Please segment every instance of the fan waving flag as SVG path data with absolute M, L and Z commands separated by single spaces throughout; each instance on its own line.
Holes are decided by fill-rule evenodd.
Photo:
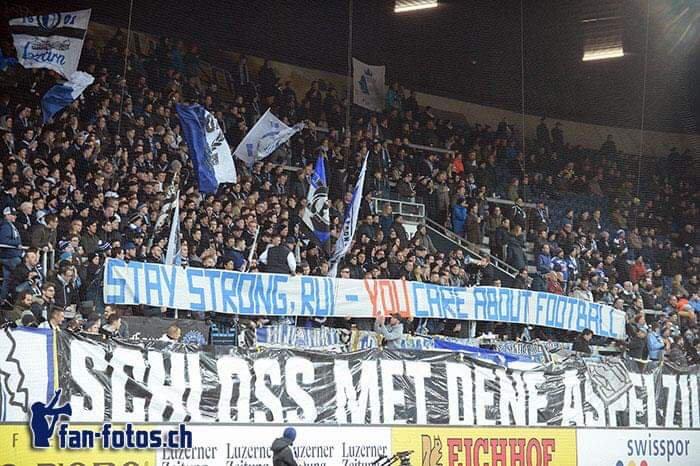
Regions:
M 358 179 L 354 188 L 351 204 L 346 211 L 341 233 L 336 243 L 334 252 L 330 260 L 329 277 L 336 277 L 338 264 L 341 262 L 351 247 L 356 228 L 363 195 L 363 188 L 369 152 L 363 162 Z
M 72 103 L 74 100 L 78 99 L 85 89 L 94 82 L 94 77 L 87 73 L 76 70 L 67 82 L 53 86 L 42 98 L 41 103 L 44 124 L 48 122 L 55 114 Z
M 193 163 L 195 170 L 198 175 L 200 192 L 207 193 L 215 193 L 219 184 L 229 182 L 236 183 L 236 171 L 230 148 L 216 118 L 209 112 L 199 105 L 188 105 L 178 104 L 176 108 Z
M 89 22 L 91 9 L 77 11 L 56 13 L 10 19 L 9 24 L 19 62 L 24 68 L 45 68 L 53 70 L 68 78 L 76 71 L 79 63 L 85 36 Z
M 328 201 L 328 190 L 324 159 L 323 156 L 319 156 L 316 162 L 314 171 L 310 180 L 307 198 L 307 204 L 302 216 L 303 225 L 312 233 L 315 240 L 323 246 L 328 240 L 330 236 L 329 229 L 330 225 Z
M 303 123 L 299 123 L 291 127 L 288 126 L 278 118 L 268 109 L 247 134 L 234 151 L 234 155 L 239 159 L 243 161 L 249 166 L 267 157 L 299 131 L 301 131 L 304 127 Z
M 167 265 L 181 265 L 181 252 L 180 229 L 179 202 L 179 191 L 178 191 L 175 199 L 172 220 L 171 226 L 164 263 Z

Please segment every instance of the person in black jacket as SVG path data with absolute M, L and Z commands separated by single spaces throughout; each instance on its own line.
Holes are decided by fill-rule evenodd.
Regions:
M 273 454 L 273 466 L 297 466 L 291 446 L 296 438 L 296 429 L 289 427 L 284 430 L 283 436 L 274 440 L 271 447 Z
M 593 336 L 593 331 L 587 328 L 580 333 L 573 345 L 572 350 L 580 353 L 584 353 L 588 355 L 592 354 L 592 350 L 590 347 L 590 342 Z
M 527 269 L 527 261 L 525 253 L 525 243 L 520 225 L 515 225 L 513 228 L 511 233 L 507 240 L 507 255 L 506 262 L 517 270 Z
M 0 301 L 6 298 L 9 291 L 9 287 L 13 270 L 21 263 L 21 258 L 23 254 L 21 247 L 21 240 L 20 233 L 14 223 L 17 217 L 17 210 L 13 207 L 9 206 L 4 208 L 3 213 L 4 219 L 0 224 L 0 265 L 2 265 L 3 275 L 2 287 L 0 290 Z
M 281 244 L 279 235 L 275 235 L 271 244 L 260 256 L 258 262 L 264 265 L 265 272 L 270 273 L 291 274 L 295 273 L 296 267 L 296 259 L 293 250 L 295 247 L 296 241 L 294 237 L 290 236 L 287 237 L 284 245 Z
M 648 329 L 647 328 L 644 314 L 641 313 L 636 315 L 632 320 L 627 323 L 626 327 L 626 331 L 629 338 L 628 349 L 628 353 L 630 357 L 638 359 L 645 359 L 645 355 L 647 348 L 646 344 Z

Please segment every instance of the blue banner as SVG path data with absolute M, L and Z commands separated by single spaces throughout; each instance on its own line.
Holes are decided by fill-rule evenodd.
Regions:
M 590 328 L 596 335 L 621 339 L 625 337 L 625 316 L 623 312 L 602 304 L 590 302 L 571 297 L 527 290 L 489 287 L 462 288 L 399 280 L 362 280 L 309 276 L 294 276 L 278 274 L 244 273 L 217 269 L 185 268 L 167 265 L 107 259 L 104 276 L 104 294 L 106 304 L 141 304 L 151 306 L 246 315 L 341 317 L 368 318 L 397 313 L 405 317 L 487 321 L 543 326 L 575 331 Z

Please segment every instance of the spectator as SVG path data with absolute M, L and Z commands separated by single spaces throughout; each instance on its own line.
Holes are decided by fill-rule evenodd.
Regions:
M 118 337 L 121 329 L 122 321 L 121 316 L 117 313 L 113 313 L 106 317 L 106 324 L 102 328 L 103 333 L 110 337 Z
M 39 324 L 39 328 L 45 328 L 50 329 L 56 331 L 60 331 L 65 319 L 65 317 L 63 309 L 59 307 L 52 307 L 47 320 Z
M 172 342 L 179 342 L 180 340 L 182 331 L 177 325 L 173 324 L 168 327 L 166 331 L 160 338 L 161 341 Z
M 31 238 L 31 246 L 40 250 L 47 251 L 55 251 L 57 230 L 59 222 L 56 215 L 50 214 L 44 217 L 44 224 L 39 223 L 33 227 Z
M 550 247 L 548 244 L 544 244 L 541 251 L 537 256 L 537 272 L 542 275 L 546 275 L 548 273 L 552 270 L 552 262 L 550 254 Z
M 464 236 L 468 211 L 468 207 L 466 199 L 462 198 L 458 198 L 456 203 L 452 206 L 452 224 L 454 233 L 460 236 Z
M 55 298 L 55 303 L 59 308 L 67 310 L 70 314 L 74 313 L 78 300 L 78 291 L 75 285 L 75 270 L 73 266 L 68 264 L 64 264 L 59 267 L 56 282 L 57 288 Z
M 627 325 L 627 334 L 629 338 L 628 353 L 631 358 L 640 359 L 644 359 L 647 352 L 647 336 L 648 332 L 645 319 L 644 314 L 637 314 Z
M 0 301 L 7 298 L 12 274 L 14 270 L 21 262 L 21 258 L 23 254 L 21 248 L 22 245 L 19 231 L 14 223 L 16 219 L 17 212 L 15 208 L 11 207 L 4 207 L 3 212 L 4 219 L 0 224 L 0 263 L 3 269 L 3 278 L 2 287 L 0 290 Z
M 578 282 L 574 288 L 572 295 L 574 297 L 586 301 L 593 302 L 593 296 L 590 287 L 588 278 L 582 277 Z
M 518 270 L 521 270 L 527 267 L 527 260 L 525 254 L 525 243 L 522 236 L 523 234 L 521 226 L 516 224 L 511 231 L 511 233 L 508 239 L 507 248 L 507 258 L 506 262 L 514 268 Z
M 56 285 L 52 282 L 45 282 L 41 289 L 41 295 L 34 297 L 31 310 L 35 317 L 37 322 L 41 322 L 47 320 L 51 310 L 55 305 L 55 301 Z
M 281 239 L 279 235 L 275 235 L 270 246 L 260 255 L 259 262 L 265 266 L 265 271 L 269 273 L 294 274 L 296 270 L 296 259 L 293 250 L 297 240 L 290 236 L 286 237 L 285 245 L 281 244 Z
M 617 154 L 617 150 L 616 145 L 613 139 L 613 135 L 608 134 L 606 140 L 602 145 L 600 149 L 600 154 L 605 157 L 611 157 Z
M 393 314 L 389 319 L 389 326 L 385 325 L 385 317 L 380 315 L 376 319 L 374 327 L 375 332 L 379 333 L 383 337 L 384 345 L 387 349 L 400 349 L 399 343 L 403 336 L 404 328 L 397 315 Z
M 481 235 L 481 226 L 482 218 L 479 214 L 478 209 L 478 205 L 475 204 L 470 208 L 467 219 L 466 230 L 467 241 L 477 246 L 477 247 L 481 247 L 482 242 Z
M 513 288 L 517 289 L 521 289 L 525 290 L 530 288 L 530 280 L 528 276 L 528 272 L 527 269 L 521 269 L 516 276 L 513 284 Z
M 661 333 L 661 328 L 659 324 L 655 323 L 652 327 L 652 331 L 649 332 L 647 338 L 647 346 L 649 354 L 649 359 L 655 361 L 661 361 L 663 358 L 663 351 L 665 347 L 664 338 Z
M 39 266 L 39 256 L 36 249 L 27 249 L 21 263 L 13 270 L 10 283 L 10 288 L 13 293 L 25 291 L 40 290 L 43 282 L 43 274 Z
M 590 342 L 593 336 L 592 330 L 586 328 L 577 336 L 576 340 L 573 345 L 572 350 L 576 352 L 582 353 L 588 355 L 592 355 L 592 350 L 590 346 Z

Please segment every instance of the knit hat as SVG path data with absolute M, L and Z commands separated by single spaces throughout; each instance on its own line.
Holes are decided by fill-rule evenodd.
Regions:
M 283 433 L 283 437 L 289 440 L 293 443 L 296 437 L 296 431 L 293 427 L 289 427 L 285 429 Z

